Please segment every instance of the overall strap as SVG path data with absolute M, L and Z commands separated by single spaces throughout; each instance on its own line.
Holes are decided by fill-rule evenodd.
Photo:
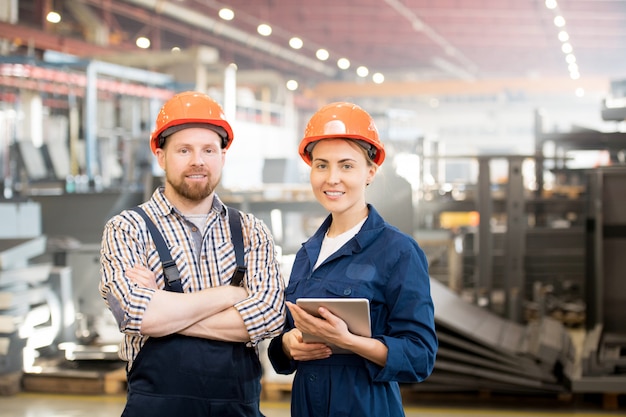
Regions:
M 231 207 L 227 207 L 229 216 L 229 223 L 232 236 L 232 240 L 235 250 L 237 268 L 236 269 L 231 280 L 231 285 L 236 286 L 240 286 L 246 273 L 247 269 L 244 259 L 244 247 L 240 215 L 239 211 Z
M 172 258 L 169 250 L 161 234 L 154 223 L 141 207 L 136 206 L 131 208 L 131 209 L 139 214 L 144 220 L 155 244 L 161 260 L 166 281 L 166 290 L 174 292 L 182 293 L 183 291 L 179 273 L 175 263 Z

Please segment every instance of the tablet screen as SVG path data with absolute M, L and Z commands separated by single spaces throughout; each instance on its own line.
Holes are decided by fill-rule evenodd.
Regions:
M 350 332 L 362 336 L 371 337 L 371 327 L 369 305 L 369 300 L 364 298 L 300 298 L 296 300 L 296 304 L 310 314 L 319 317 L 318 309 L 323 306 L 332 313 L 345 321 Z M 303 339 L 305 343 L 320 342 L 325 343 L 320 338 L 307 334 L 303 334 Z M 336 354 L 341 350 L 335 346 L 330 346 Z

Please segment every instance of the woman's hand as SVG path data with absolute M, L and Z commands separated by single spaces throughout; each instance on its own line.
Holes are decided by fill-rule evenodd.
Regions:
M 142 265 L 136 265 L 126 271 L 126 276 L 135 284 L 139 286 L 154 290 L 159 289 L 156 283 L 156 276 L 153 271 Z
M 302 333 L 299 329 L 295 328 L 284 334 L 282 340 L 283 350 L 287 356 L 294 360 L 303 361 L 315 360 L 328 358 L 332 353 L 331 349 L 326 345 L 322 343 L 304 343 L 302 339 Z
M 351 338 L 356 336 L 349 332 L 347 325 L 343 320 L 333 314 L 325 308 L 321 307 L 318 311 L 322 318 L 313 316 L 295 304 L 288 301 L 286 304 L 292 314 L 296 328 L 305 333 L 319 337 L 331 344 L 344 348 L 348 348 L 347 344 Z
M 333 314 L 325 308 L 320 307 L 318 311 L 321 317 L 319 318 L 309 314 L 303 309 L 292 303 L 286 301 L 286 304 L 292 314 L 296 328 L 283 336 L 283 346 L 285 346 L 285 342 L 292 339 L 287 335 L 294 331 L 299 331 L 299 340 L 302 341 L 302 332 L 320 337 L 329 343 L 336 346 L 350 351 L 371 361 L 379 366 L 384 367 L 387 360 L 388 348 L 379 340 L 373 338 L 360 336 L 354 334 L 349 331 L 346 323 L 341 319 Z M 321 345 L 317 343 L 306 344 L 301 342 L 302 345 Z M 288 354 L 292 351 L 284 350 Z

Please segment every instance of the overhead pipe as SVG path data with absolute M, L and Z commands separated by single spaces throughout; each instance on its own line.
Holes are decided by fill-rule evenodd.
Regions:
M 256 36 L 253 36 L 243 31 L 207 16 L 187 8 L 177 5 L 165 0 L 124 0 L 124 1 L 152 10 L 156 13 L 168 16 L 168 17 L 184 21 L 186 23 L 202 29 L 211 31 L 214 35 L 225 37 L 243 44 L 248 47 L 256 49 L 282 59 L 313 70 L 326 76 L 332 78 L 336 75 L 337 71 L 334 67 L 326 65 L 319 61 L 294 52 L 290 49 L 284 48 Z
M 410 22 L 413 29 L 417 32 L 423 34 L 429 38 L 435 43 L 441 47 L 447 56 L 455 57 L 462 65 L 465 69 L 463 74 L 459 74 L 450 63 L 441 69 L 447 70 L 453 70 L 449 72 L 453 75 L 459 76 L 464 80 L 467 76 L 471 80 L 475 79 L 478 69 L 477 65 L 464 55 L 446 39 L 416 15 L 413 11 L 398 0 L 383 0 L 401 16 L 405 18 Z M 441 63 L 433 62 L 437 66 Z

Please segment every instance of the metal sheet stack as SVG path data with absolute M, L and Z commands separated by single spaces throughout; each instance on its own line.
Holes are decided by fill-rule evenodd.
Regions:
M 28 266 L 29 260 L 44 253 L 46 249 L 46 238 L 40 235 L 40 218 L 38 205 L 30 203 L 1 203 L 0 208 L 0 216 L 3 220 L 0 229 L 0 378 L 8 378 L 23 371 L 24 363 L 24 349 L 27 344 L 28 337 L 32 335 L 33 325 L 37 320 L 33 313 L 38 305 L 46 302 L 49 289 L 43 284 L 48 278 L 51 266 L 47 265 Z M 2 393 L 11 393 L 12 390 L 3 385 Z
M 30 335 L 26 328 L 30 324 L 27 319 L 33 306 L 45 303 L 48 289 L 41 284 L 47 280 L 50 269 L 50 265 L 24 266 L 23 263 L 30 258 L 45 253 L 45 237 L 30 239 L 0 239 L 0 374 L 21 371 L 23 366 L 22 351 L 26 344 L 26 338 Z
M 480 391 L 528 394 L 555 393 L 568 392 L 563 382 L 561 370 L 564 365 L 575 361 L 575 349 L 569 334 L 560 322 L 547 318 L 524 325 L 510 321 L 464 300 L 437 280 L 431 278 L 431 288 L 435 309 L 435 317 L 440 345 L 434 372 L 426 382 L 414 386 L 415 390 L 471 392 Z

